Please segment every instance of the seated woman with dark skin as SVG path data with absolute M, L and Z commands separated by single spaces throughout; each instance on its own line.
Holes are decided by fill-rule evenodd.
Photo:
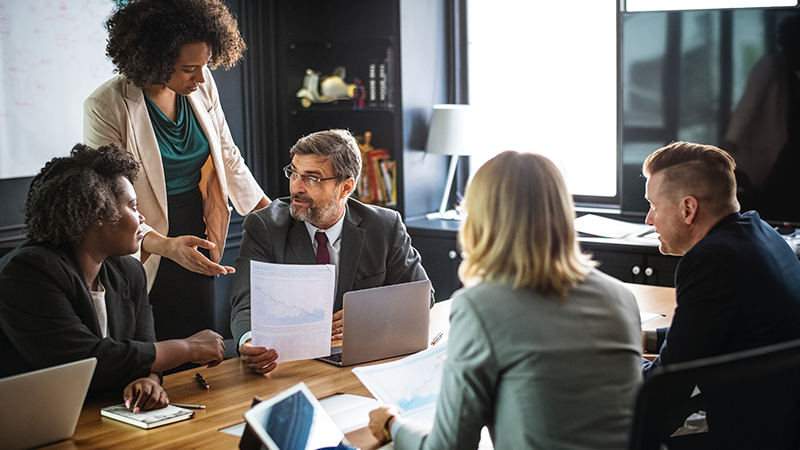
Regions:
M 73 148 L 70 156 L 52 159 L 32 181 L 24 209 L 25 229 L 29 240 L 0 260 L 0 362 L 0 377 L 21 373 L 91 357 L 99 360 L 91 384 L 92 392 L 122 389 L 125 403 L 135 411 L 166 407 L 170 402 L 160 383 L 160 372 L 188 362 L 215 366 L 223 360 L 224 344 L 221 335 L 206 329 L 185 339 L 155 342 L 152 311 L 147 295 L 145 273 L 141 263 L 129 255 L 140 249 L 144 218 L 138 211 L 134 185 L 140 166 L 129 153 L 113 145 L 93 149 L 79 144 Z

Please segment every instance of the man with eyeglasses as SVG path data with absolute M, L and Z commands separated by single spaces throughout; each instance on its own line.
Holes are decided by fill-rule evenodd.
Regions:
M 329 263 L 336 266 L 336 294 L 333 307 L 332 340 L 342 339 L 342 305 L 345 292 L 381 286 L 428 279 L 418 253 L 414 248 L 399 214 L 389 209 L 363 204 L 350 197 L 355 188 L 362 167 L 361 154 L 354 137 L 347 130 L 330 130 L 314 133 L 299 139 L 290 152 L 291 164 L 284 169 L 290 188 L 290 197 L 277 199 L 264 209 L 248 214 L 243 225 L 244 230 L 231 293 L 231 330 L 238 344 L 241 358 L 255 373 L 266 374 L 276 367 L 277 353 L 272 349 L 252 346 L 250 340 L 250 260 L 286 264 L 302 264 Z M 431 291 L 431 306 L 434 300 Z

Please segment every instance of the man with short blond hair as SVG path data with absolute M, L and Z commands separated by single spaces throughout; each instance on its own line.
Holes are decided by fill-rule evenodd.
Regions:
M 735 163 L 731 156 L 714 146 L 675 142 L 651 154 L 643 164 L 643 174 L 647 177 L 646 197 L 651 206 L 645 222 L 659 232 L 660 252 L 681 257 L 675 276 L 677 306 L 671 326 L 667 329 L 645 331 L 645 351 L 660 353 L 652 364 L 645 364 L 645 376 L 654 367 L 746 350 L 800 338 L 800 261 L 783 238 L 754 211 L 741 214 L 736 196 Z M 708 402 L 708 424 L 713 445 L 721 447 L 740 448 L 756 436 L 760 439 L 770 435 L 769 429 L 783 430 L 797 424 L 784 422 L 796 416 L 797 411 L 768 411 L 759 411 L 758 397 L 767 389 L 784 389 L 787 396 L 796 395 L 797 379 L 789 384 L 778 381 L 749 386 L 731 398 L 723 398 L 712 389 L 701 389 Z M 783 448 L 779 443 L 760 442 L 752 448 Z

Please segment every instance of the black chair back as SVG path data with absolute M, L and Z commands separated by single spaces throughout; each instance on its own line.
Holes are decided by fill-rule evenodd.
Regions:
M 668 365 L 654 369 L 642 386 L 637 396 L 629 446 L 631 450 L 649 449 L 658 450 L 665 437 L 671 432 L 665 425 L 672 422 L 670 415 L 682 410 L 695 386 L 699 387 L 707 407 L 709 434 L 713 448 L 800 448 L 800 339 L 765 347 L 693 361 Z

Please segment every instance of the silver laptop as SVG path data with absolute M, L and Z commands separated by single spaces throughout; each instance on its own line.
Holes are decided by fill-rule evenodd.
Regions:
M 427 348 L 429 332 L 431 283 L 427 280 L 406 283 L 348 292 L 343 295 L 343 333 L 342 346 L 331 347 L 331 356 L 317 359 L 341 366 L 345 366 L 412 353 Z
M 27 449 L 70 438 L 73 434 L 97 363 L 96 357 L 0 379 L 0 434 L 2 442 L 1 447 L 6 450 Z

